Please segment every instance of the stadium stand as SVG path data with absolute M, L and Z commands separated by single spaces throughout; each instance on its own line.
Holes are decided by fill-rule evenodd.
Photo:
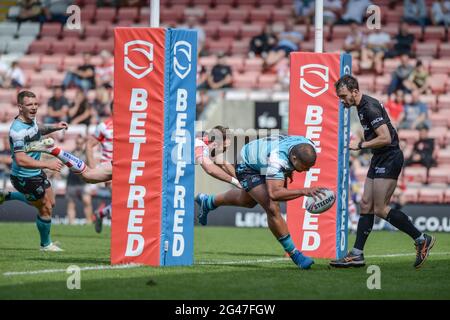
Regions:
M 82 8 L 82 30 L 70 30 L 64 27 L 58 22 L 17 22 L 13 9 L 14 1 L 7 1 L 8 10 L 0 9 L 0 21 L 4 12 L 10 12 L 8 20 L 0 23 L 0 62 L 8 66 L 16 60 L 26 76 L 26 87 L 38 93 L 41 101 L 40 120 L 45 116 L 46 103 L 51 94 L 52 86 L 61 85 L 67 71 L 82 65 L 82 53 L 88 52 L 92 54 L 92 63 L 97 66 L 101 63 L 100 54 L 104 49 L 112 54 L 114 44 L 113 31 L 115 26 L 147 25 L 149 13 L 149 1 L 141 1 L 141 6 L 127 7 L 98 7 L 96 0 L 77 0 L 72 2 Z M 198 59 L 199 68 L 209 70 L 214 66 L 220 53 L 228 54 L 227 63 L 232 67 L 234 91 L 228 91 L 226 97 L 247 97 L 254 92 L 265 92 L 260 96 L 279 96 L 286 100 L 286 93 L 272 90 L 279 86 L 278 67 L 264 68 L 264 57 L 249 56 L 249 40 L 263 31 L 265 24 L 270 23 L 276 33 L 284 31 L 284 22 L 293 17 L 293 0 L 161 0 L 161 21 L 164 26 L 185 25 L 188 16 L 196 15 L 206 36 L 206 44 Z M 403 193 L 408 202 L 443 202 L 450 203 L 450 192 L 448 188 L 450 181 L 450 66 L 450 48 L 448 30 L 443 26 L 428 25 L 424 28 L 412 25 L 407 29 L 415 36 L 410 63 L 414 65 L 417 60 L 422 60 L 429 75 L 429 91 L 421 96 L 421 100 L 428 105 L 428 118 L 431 124 L 430 137 L 435 139 L 439 149 L 436 167 L 431 168 L 428 175 L 425 168 L 417 166 L 406 167 L 403 174 L 403 180 L 411 182 Z M 361 88 L 369 94 L 382 98 L 383 102 L 387 102 L 387 88 L 391 80 L 391 74 L 399 64 L 399 58 L 385 58 L 381 75 L 369 70 L 361 74 L 358 56 L 353 59 L 353 71 L 360 81 Z M 394 7 L 387 7 L 392 1 L 377 1 L 382 13 L 382 29 L 393 38 L 398 32 L 398 27 L 403 15 L 403 1 L 394 1 Z M 7 135 L 8 124 L 16 113 L 14 100 L 18 89 L 0 85 L 0 136 Z M 345 25 L 326 26 L 324 47 L 327 52 L 341 51 L 350 29 Z M 293 28 L 303 34 L 304 38 L 300 45 L 302 51 L 314 51 L 313 30 L 311 26 L 298 24 Z M 70 147 L 72 132 L 85 134 L 94 129 L 97 119 L 88 126 L 77 126 L 69 131 L 61 142 L 65 146 Z M 417 130 L 399 130 L 401 140 L 409 146 L 420 138 Z M 70 87 L 64 92 L 69 101 L 73 101 L 77 89 Z M 367 168 L 363 167 L 355 171 L 359 180 L 364 179 Z M 95 96 L 95 88 L 86 94 L 91 104 Z M 430 8 L 434 1 L 425 1 Z M 241 94 L 236 89 L 246 91 Z M 280 65 L 287 62 L 283 60 Z

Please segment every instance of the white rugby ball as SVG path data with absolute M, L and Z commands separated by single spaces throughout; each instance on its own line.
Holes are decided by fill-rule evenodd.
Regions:
M 323 189 L 324 194 L 326 195 L 321 195 L 321 198 L 316 197 L 316 199 L 315 200 L 312 196 L 307 198 L 305 207 L 307 211 L 314 214 L 318 214 L 322 213 L 326 211 L 332 207 L 336 199 L 335 194 L 332 190 L 328 189 Z

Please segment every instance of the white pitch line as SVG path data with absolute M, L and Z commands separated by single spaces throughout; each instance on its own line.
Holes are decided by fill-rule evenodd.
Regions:
M 196 265 L 243 265 L 255 263 L 267 263 L 289 261 L 289 258 L 285 257 L 278 258 L 263 259 L 241 260 L 236 260 L 224 261 L 220 260 L 214 261 L 215 260 L 207 261 L 198 261 L 193 264 Z M 102 265 L 82 267 L 81 266 L 80 271 L 98 270 L 105 270 L 124 269 L 135 268 L 145 266 L 141 264 L 126 264 L 124 265 L 118 265 L 114 266 L 108 265 Z M 57 273 L 66 272 L 68 269 L 46 269 L 42 270 L 27 271 L 17 272 L 7 272 L 3 273 L 3 277 L 4 276 L 33 275 L 38 274 L 53 273 Z M 396 254 L 374 255 L 367 255 L 366 258 L 390 258 L 410 256 L 415 256 L 415 253 L 400 253 Z M 434 253 L 430 253 L 430 256 L 443 255 L 450 255 L 450 252 L 438 252 Z

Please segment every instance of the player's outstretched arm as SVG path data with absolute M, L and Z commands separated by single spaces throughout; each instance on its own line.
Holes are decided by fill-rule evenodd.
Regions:
M 319 197 L 322 195 L 326 195 L 320 190 L 324 187 L 318 187 L 299 189 L 288 189 L 284 187 L 284 180 L 278 179 L 266 179 L 266 183 L 270 199 L 274 201 L 287 201 L 295 199 L 304 196 Z
M 237 179 L 227 173 L 221 168 L 208 158 L 203 158 L 201 165 L 205 172 L 209 175 L 215 178 L 234 185 L 240 188 L 241 187 Z
M 48 169 L 56 171 L 60 171 L 63 166 L 61 162 L 57 160 L 53 161 L 46 161 L 36 160 L 30 157 L 24 152 L 16 152 L 15 155 L 15 159 L 17 164 L 21 167 L 27 168 L 44 169 Z
M 65 122 L 60 122 L 56 124 L 39 124 L 38 126 L 39 130 L 42 135 L 46 135 L 59 130 L 66 129 L 68 128 L 68 124 Z

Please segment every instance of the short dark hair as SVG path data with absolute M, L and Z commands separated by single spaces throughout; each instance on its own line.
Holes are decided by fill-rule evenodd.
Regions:
M 317 156 L 317 154 L 314 147 L 310 144 L 306 143 L 303 143 L 295 145 L 290 152 L 305 165 L 309 167 L 311 167 L 315 164 Z
M 228 131 L 229 129 L 230 128 L 219 125 L 217 125 L 210 130 L 207 135 L 208 139 L 209 142 L 213 142 L 218 138 L 222 138 L 224 143 L 227 137 Z M 221 135 L 221 137 L 219 137 L 216 135 L 217 131 L 219 131 Z
M 359 86 L 358 82 L 356 78 L 350 75 L 344 75 L 335 83 L 335 87 L 336 91 L 344 87 L 346 87 L 349 91 L 356 90 L 354 89 L 359 90 Z
M 27 97 L 32 98 L 36 98 L 36 96 L 33 92 L 25 90 L 20 92 L 19 92 L 17 96 L 17 102 L 20 106 L 21 105 L 24 103 L 24 98 Z

